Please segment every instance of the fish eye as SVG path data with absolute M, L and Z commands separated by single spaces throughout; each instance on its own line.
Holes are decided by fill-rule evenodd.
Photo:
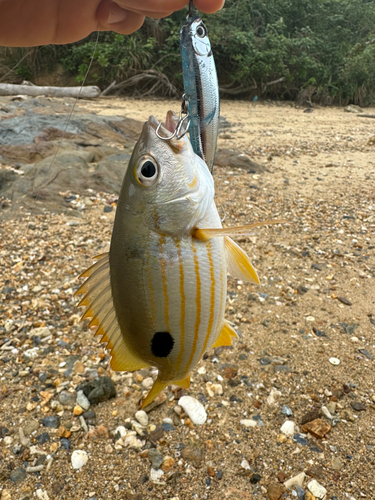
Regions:
M 206 30 L 206 28 L 201 23 L 196 29 L 196 33 L 198 37 L 203 38 L 207 35 Z
M 159 172 L 159 168 L 157 163 L 152 157 L 148 156 L 144 156 L 139 159 L 136 166 L 135 176 L 138 183 L 146 187 L 152 186 L 156 181 L 158 177 Z

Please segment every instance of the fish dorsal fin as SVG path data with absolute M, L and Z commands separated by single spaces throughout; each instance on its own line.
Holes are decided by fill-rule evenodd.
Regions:
M 249 281 L 253 283 L 259 284 L 259 279 L 256 271 L 252 265 L 247 255 L 230 237 L 226 236 L 225 238 L 225 245 L 227 256 L 228 271 L 230 275 L 240 280 Z
M 88 279 L 80 286 L 75 295 L 86 294 L 78 305 L 83 306 L 88 306 L 82 318 L 92 318 L 89 326 L 98 326 L 95 336 L 100 336 L 100 342 L 106 343 L 112 357 L 110 364 L 112 369 L 116 371 L 133 371 L 150 366 L 130 351 L 124 339 L 124 335 L 121 331 L 118 323 L 113 303 L 110 276 L 109 253 L 98 256 L 99 260 L 80 276 Z
M 233 338 L 237 338 L 237 333 L 229 323 L 227 320 L 224 320 L 224 324 L 215 343 L 211 346 L 214 348 L 224 346 L 228 346 L 232 345 L 232 342 Z

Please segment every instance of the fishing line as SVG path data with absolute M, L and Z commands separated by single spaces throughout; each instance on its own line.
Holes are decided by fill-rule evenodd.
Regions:
M 70 122 L 76 106 L 84 85 L 86 81 L 94 59 L 99 40 L 100 33 L 98 30 L 95 42 L 94 48 L 89 64 L 82 82 L 77 96 L 74 102 L 70 112 L 68 116 L 63 130 L 63 134 L 61 140 L 59 141 L 57 149 L 49 166 L 48 171 L 52 168 L 57 156 L 61 149 L 61 143 L 64 138 L 66 132 Z M 32 196 L 37 199 L 39 198 L 40 190 L 42 188 L 44 188 L 51 184 L 61 172 L 61 169 L 58 173 L 44 183 L 43 182 L 37 186 L 34 193 L 34 185 L 38 170 L 35 174 L 32 187 Z

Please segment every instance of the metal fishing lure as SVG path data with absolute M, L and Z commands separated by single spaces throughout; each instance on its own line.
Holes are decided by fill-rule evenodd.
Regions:
M 187 105 L 187 113 L 190 121 L 189 130 L 191 142 L 195 153 L 205 161 L 208 167 L 212 171 L 218 136 L 220 110 L 218 82 L 215 65 L 207 30 L 200 17 L 193 13 L 193 0 L 189 4 L 189 12 L 187 19 L 180 32 L 180 45 L 182 61 L 184 89 L 185 93 L 183 99 Z

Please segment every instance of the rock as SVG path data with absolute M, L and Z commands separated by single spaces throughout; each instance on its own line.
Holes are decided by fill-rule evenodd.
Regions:
M 303 488 L 297 484 L 296 489 L 298 500 L 305 500 L 305 492 Z
M 351 411 L 347 409 L 344 409 L 340 415 L 342 419 L 347 421 L 354 422 L 355 420 L 355 419 Z
M 169 456 L 165 456 L 161 467 L 164 472 L 166 472 L 172 469 L 175 463 L 175 459 L 173 457 Z
M 285 472 L 281 471 L 277 474 L 277 478 L 280 483 L 284 483 L 287 478 L 287 476 Z
M 158 449 L 154 448 L 150 448 L 152 449 L 149 449 L 148 456 L 151 461 L 152 468 L 155 470 L 159 470 L 163 462 L 163 457 L 161 453 Z
M 85 370 L 84 364 L 79 360 L 76 360 L 73 365 L 73 369 L 74 373 L 81 374 L 83 374 Z
M 281 484 L 275 483 L 271 483 L 267 488 L 267 495 L 269 499 L 270 500 L 279 500 L 281 499 L 283 495 L 285 490 L 283 486 Z
M 256 427 L 258 424 L 255 420 L 251 419 L 242 419 L 241 421 L 240 419 L 240 424 L 246 427 Z
M 302 428 L 305 432 L 308 432 L 314 436 L 314 437 L 322 439 L 325 435 L 329 433 L 331 429 L 331 427 L 328 423 L 321 419 L 317 419 L 303 425 Z
M 72 454 L 71 458 L 71 462 L 74 469 L 81 469 L 87 462 L 89 457 L 88 456 L 87 452 L 83 450 L 75 450 Z
M 295 422 L 294 422 L 290 420 L 286 420 L 280 429 L 282 433 L 286 435 L 287 436 L 292 436 L 295 434 L 296 426 Z
M 314 479 L 313 478 L 307 485 L 308 490 L 318 499 L 324 499 L 327 493 L 327 490 Z
M 297 475 L 291 478 L 284 482 L 284 487 L 287 489 L 291 490 L 293 487 L 298 485 L 298 486 L 302 487 L 306 476 L 307 475 L 303 472 L 302 472 Z
M 360 412 L 361 411 L 366 411 L 366 407 L 363 403 L 355 401 L 352 401 L 350 404 L 352 408 L 356 411 Z
M 333 417 L 326 406 L 322 406 L 321 410 L 324 416 L 330 420 L 334 419 L 333 418 Z
M 57 429 L 60 425 L 60 417 L 57 415 L 52 415 L 50 416 L 45 417 L 42 419 L 42 423 L 45 427 L 49 428 L 52 428 Z
M 341 470 L 344 465 L 344 464 L 338 457 L 334 456 L 332 459 L 331 464 L 332 468 L 337 471 Z
M 178 403 L 189 417 L 193 423 L 197 425 L 201 425 L 205 423 L 207 419 L 207 414 L 202 404 L 196 399 L 190 396 L 184 396 L 179 399 Z
M 45 490 L 40 489 L 40 488 L 35 491 L 35 496 L 40 500 L 50 500 L 50 498 Z
M 159 482 L 159 481 L 164 474 L 163 470 L 159 469 L 157 470 L 153 470 L 155 469 L 151 468 L 150 475 L 150 480 L 153 482 Z
M 303 446 L 306 446 L 308 443 L 307 439 L 302 435 L 298 433 L 293 435 L 293 441 Z
M 77 396 L 76 401 L 78 405 L 86 411 L 90 408 L 90 402 L 88 398 L 87 398 L 82 390 L 78 390 L 80 391 L 77 391 Z
M 338 300 L 342 303 L 349 306 L 352 306 L 352 302 L 348 299 L 344 297 L 337 297 L 337 301 Z
M 35 438 L 37 442 L 41 445 L 46 443 L 46 442 L 50 441 L 50 437 L 48 433 L 47 432 L 43 432 L 42 434 L 36 436 Z
M 103 401 L 116 397 L 116 390 L 113 382 L 109 376 L 103 376 L 87 382 L 80 384 L 77 388 L 77 394 L 81 389 L 91 404 L 96 404 Z
M 250 479 L 250 483 L 252 484 L 256 484 L 261 481 L 261 476 L 259 474 L 253 473 L 255 474 L 251 474 Z
M 206 385 L 206 389 L 209 396 L 209 397 L 213 397 L 216 395 L 222 395 L 223 393 L 223 388 L 221 384 L 214 384 L 210 382 L 207 382 Z
M 81 406 L 77 405 L 76 405 L 73 410 L 73 414 L 76 416 L 79 416 L 83 414 L 84 413 L 84 409 Z
M 21 467 L 14 469 L 10 474 L 10 479 L 15 483 L 17 483 L 23 481 L 26 477 L 26 470 L 22 467 Z
M 142 441 L 141 441 L 134 435 L 127 435 L 124 441 L 125 446 L 130 447 L 128 448 L 139 449 L 143 447 Z
M 281 410 L 282 414 L 289 417 L 293 416 L 293 412 L 292 411 L 287 405 L 283 405 Z
M 114 433 L 115 437 L 125 438 L 127 434 L 127 429 L 123 426 L 118 426 L 115 431 Z
M 3 489 L 1 493 L 1 500 L 12 500 L 11 493 L 9 490 Z
M 191 445 L 187 445 L 181 452 L 181 456 L 184 460 L 189 461 L 191 461 L 198 465 L 203 461 L 204 457 L 203 451 L 199 448 L 195 446 Z
M 65 406 L 72 406 L 75 404 L 76 400 L 76 394 L 75 392 L 71 392 L 64 390 L 59 394 L 59 396 L 58 398 L 60 403 Z
M 305 494 L 305 500 L 316 500 L 315 496 L 310 492 L 308 490 Z M 331 497 L 332 499 L 333 500 L 333 497 Z
M 268 170 L 265 166 L 251 160 L 249 156 L 239 151 L 225 148 L 222 148 L 217 150 L 214 163 L 215 166 L 224 167 L 240 168 L 245 170 L 251 173 L 260 173 Z
M 320 409 L 318 410 L 313 410 L 303 415 L 300 420 L 300 425 L 302 425 L 303 426 L 305 424 L 321 417 L 322 413 Z
M 140 410 L 135 413 L 135 417 L 136 419 L 142 426 L 147 427 L 148 423 L 148 416 L 146 412 L 142 410 Z

